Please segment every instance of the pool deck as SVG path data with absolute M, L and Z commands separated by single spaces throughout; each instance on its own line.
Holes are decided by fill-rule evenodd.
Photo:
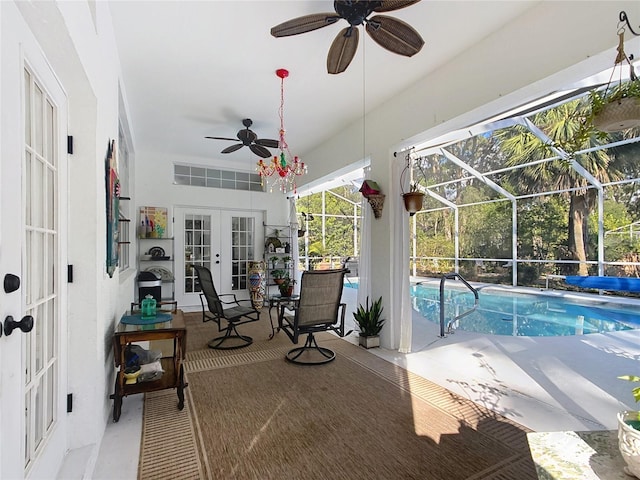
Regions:
M 564 431 L 611 430 L 616 428 L 616 414 L 623 409 L 640 409 L 635 403 L 631 391 L 634 384 L 618 379 L 618 375 L 631 374 L 640 375 L 640 330 L 631 330 L 602 334 L 556 337 L 518 337 L 472 333 L 459 330 L 443 338 L 439 337 L 439 325 L 424 321 L 418 312 L 413 312 L 414 328 L 412 339 L 412 353 L 404 354 L 382 348 L 370 350 L 375 354 L 536 431 Z M 349 304 L 356 303 L 355 289 L 344 289 Z M 637 300 L 622 299 L 621 303 L 640 305 Z M 350 340 L 357 342 L 356 334 L 352 334 Z M 608 302 L 618 298 L 603 297 Z M 559 295 L 568 293 L 555 291 Z

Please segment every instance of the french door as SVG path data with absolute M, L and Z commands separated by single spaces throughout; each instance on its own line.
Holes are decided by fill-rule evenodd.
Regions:
M 30 33 L 7 25 L 8 20 L 3 18 L 2 28 L 3 82 L 0 93 L 2 140 L 0 160 L 0 276 L 11 281 L 0 292 L 0 319 L 5 327 L 17 321 L 19 326 L 0 338 L 0 478 L 22 479 L 54 476 L 61 464 L 66 450 L 66 420 L 64 396 L 66 392 L 66 353 L 64 349 L 66 334 L 65 312 L 66 308 L 66 288 L 62 274 L 66 260 L 66 148 L 66 96 Z
M 174 212 L 175 260 L 176 299 L 180 307 L 186 310 L 200 307 L 200 287 L 192 265 L 202 265 L 211 271 L 215 287 L 218 293 L 235 293 L 238 299 L 249 299 L 249 288 L 247 276 L 250 261 L 258 259 L 261 253 L 256 247 L 262 244 L 262 212 L 241 211 L 182 207 L 176 207 Z

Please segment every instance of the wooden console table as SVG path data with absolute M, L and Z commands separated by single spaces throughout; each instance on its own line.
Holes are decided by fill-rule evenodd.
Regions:
M 139 325 L 135 324 L 124 324 L 120 322 L 113 337 L 114 360 L 116 368 L 120 367 L 116 376 L 114 393 L 109 397 L 114 400 L 113 411 L 113 421 L 118 422 L 121 412 L 122 398 L 129 395 L 172 388 L 177 388 L 178 406 L 179 411 L 184 408 L 184 389 L 188 384 L 184 383 L 183 361 L 186 353 L 186 328 L 182 310 L 177 310 L 171 314 L 171 320 L 165 322 Z M 164 372 L 159 380 L 126 384 L 124 376 L 125 364 L 125 347 L 132 343 L 173 339 L 173 355 L 161 358 L 161 364 Z

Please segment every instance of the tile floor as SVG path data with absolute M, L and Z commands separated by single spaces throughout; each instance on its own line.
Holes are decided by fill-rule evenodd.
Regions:
M 404 354 L 384 349 L 372 349 L 373 353 L 520 423 L 536 431 L 603 430 L 616 428 L 616 413 L 622 409 L 635 408 L 629 383 L 616 379 L 619 374 L 638 373 L 638 360 L 640 356 L 640 330 L 567 337 L 523 337 L 491 336 L 459 331 L 440 339 L 438 325 L 421 321 L 418 313 L 413 324 L 420 324 L 412 336 L 414 353 Z M 142 395 L 124 398 L 121 421 L 108 424 L 95 466 L 92 479 L 136 480 L 141 427 Z M 345 300 L 350 305 L 356 305 L 356 289 L 345 289 Z M 347 340 L 357 342 L 356 334 L 352 334 Z M 349 311 L 346 318 L 353 318 Z

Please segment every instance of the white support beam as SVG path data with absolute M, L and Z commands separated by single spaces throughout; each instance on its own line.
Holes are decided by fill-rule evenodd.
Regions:
M 480 172 L 463 161 L 453 154 L 442 148 L 440 152 L 452 162 L 464 170 L 468 172 L 480 181 L 485 184 L 511 201 L 515 201 L 515 196 L 485 176 Z

